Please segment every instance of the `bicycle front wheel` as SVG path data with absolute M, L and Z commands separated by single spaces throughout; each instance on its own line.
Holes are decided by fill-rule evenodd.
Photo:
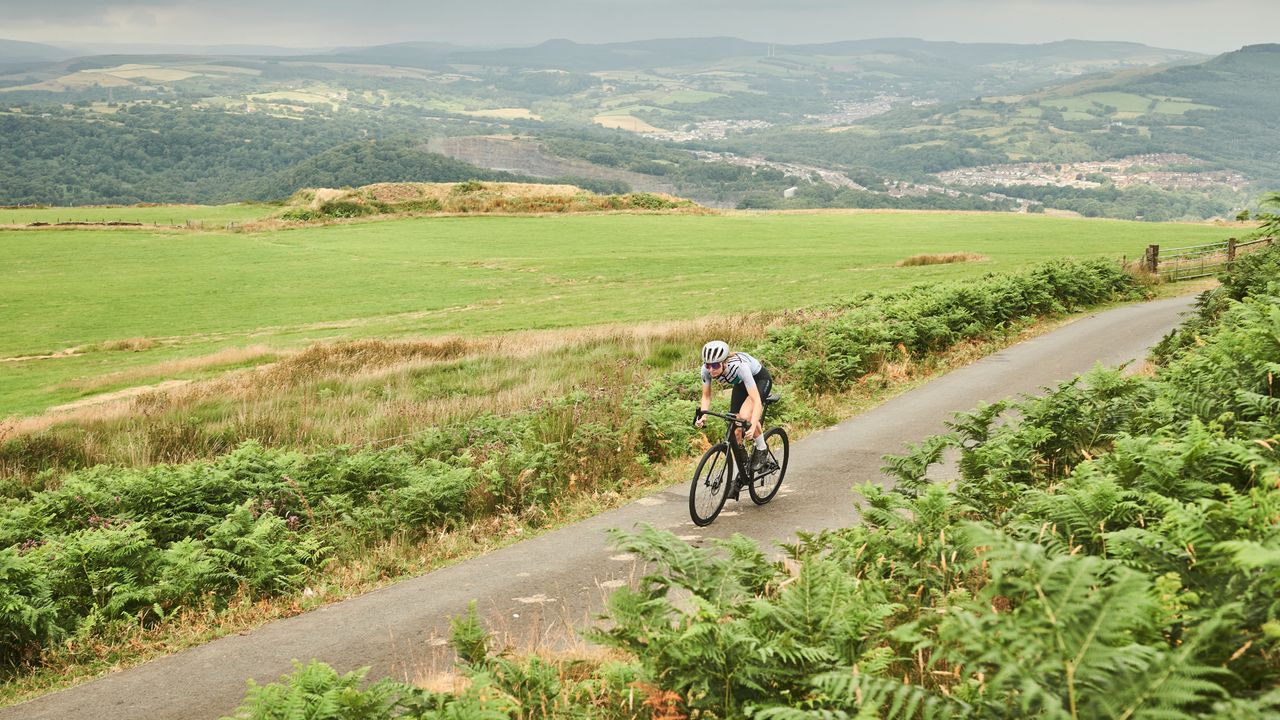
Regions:
M 766 504 L 776 495 L 786 472 L 789 455 L 789 439 L 784 429 L 780 427 L 773 427 L 765 433 L 764 438 L 767 447 L 764 467 L 747 488 L 753 502 L 758 505 Z
M 696 526 L 708 526 L 718 515 L 726 502 L 729 488 L 732 478 L 732 470 L 728 450 L 723 442 L 707 450 L 697 466 L 690 489 L 689 504 L 690 516 Z

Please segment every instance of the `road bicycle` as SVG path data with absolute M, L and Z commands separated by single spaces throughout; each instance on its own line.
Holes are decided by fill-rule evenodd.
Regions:
M 789 439 L 783 427 L 772 427 L 763 433 L 766 449 L 747 448 L 738 440 L 735 428 L 749 429 L 751 423 L 731 413 L 725 414 L 700 409 L 695 412 L 694 423 L 706 414 L 727 420 L 725 438 L 707 450 L 697 465 L 690 490 L 689 503 L 690 515 L 696 526 L 708 526 L 719 514 L 730 495 L 736 502 L 744 486 L 756 505 L 765 505 L 777 494 L 786 472 L 789 454 Z M 770 406 L 779 400 L 778 394 L 770 394 L 764 401 L 764 413 L 761 419 L 762 426 Z

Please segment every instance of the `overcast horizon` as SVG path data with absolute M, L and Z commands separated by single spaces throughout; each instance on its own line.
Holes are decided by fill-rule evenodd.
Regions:
M 477 12 L 471 4 L 388 0 L 353 18 L 351 4 L 334 0 L 286 0 L 268 3 L 245 0 L 134 0 L 130 2 L 64 0 L 36 3 L 0 0 L 5 23 L 0 38 L 57 45 L 126 44 L 187 45 L 266 45 L 294 48 L 358 46 L 414 41 L 436 41 L 472 46 L 528 46 L 559 37 L 587 44 L 678 37 L 732 36 L 755 41 L 798 44 L 890 37 L 915 37 L 938 41 L 1036 44 L 1068 39 L 1136 42 L 1157 47 L 1215 54 L 1251 44 L 1280 41 L 1280 3 L 1273 0 L 1165 0 L 903 0 L 890 6 L 859 0 L 795 0 L 787 6 L 759 0 L 705 0 L 695 3 L 655 0 L 643 4 L 608 0 L 549 0 L 537 5 L 511 0 L 494 0 Z

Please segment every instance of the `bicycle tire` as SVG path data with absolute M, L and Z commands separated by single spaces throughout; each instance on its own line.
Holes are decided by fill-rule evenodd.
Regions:
M 776 471 L 766 475 L 762 478 L 755 478 L 748 486 L 748 492 L 753 502 L 758 505 L 763 505 L 771 501 L 778 491 L 785 475 L 789 458 L 789 439 L 784 429 L 780 427 L 773 427 L 765 433 L 764 438 L 770 454 L 770 461 L 776 465 Z M 780 450 L 781 458 L 777 457 Z
M 704 454 L 695 471 L 690 489 L 689 502 L 690 516 L 695 525 L 702 527 L 710 524 L 720 513 L 727 499 L 733 476 L 733 471 L 727 447 L 724 443 L 720 443 L 707 450 Z

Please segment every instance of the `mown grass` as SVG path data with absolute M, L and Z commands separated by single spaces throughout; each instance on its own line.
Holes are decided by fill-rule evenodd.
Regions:
M 115 222 L 135 222 L 147 225 L 184 226 L 190 223 L 203 224 L 210 227 L 221 226 L 231 222 L 247 222 L 268 217 L 279 209 L 273 206 L 257 203 L 237 203 L 217 206 L 185 205 L 126 206 L 49 207 L 32 207 L 0 208 L 0 225 L 27 225 L 31 223 L 85 222 L 92 223 Z
M 5 282 L 0 289 L 0 358 L 43 355 L 76 348 L 68 357 L 0 363 L 0 416 L 24 416 L 98 393 L 171 379 L 167 364 L 257 345 L 288 351 L 322 340 L 496 334 L 514 331 L 665 321 L 786 309 L 861 292 L 1024 267 L 1052 257 L 1136 256 L 1147 244 L 1188 245 L 1220 239 L 1223 231 L 1208 225 L 1167 225 L 1007 215 L 928 213 L 734 214 L 711 216 L 602 215 L 559 217 L 429 218 L 342 224 L 258 233 L 62 230 L 0 231 L 5 254 Z M 905 253 L 939 254 L 964 251 L 983 254 L 988 262 L 895 268 Z M 145 337 L 134 349 L 108 350 L 108 343 Z M 125 378 L 112 385 L 95 378 Z

